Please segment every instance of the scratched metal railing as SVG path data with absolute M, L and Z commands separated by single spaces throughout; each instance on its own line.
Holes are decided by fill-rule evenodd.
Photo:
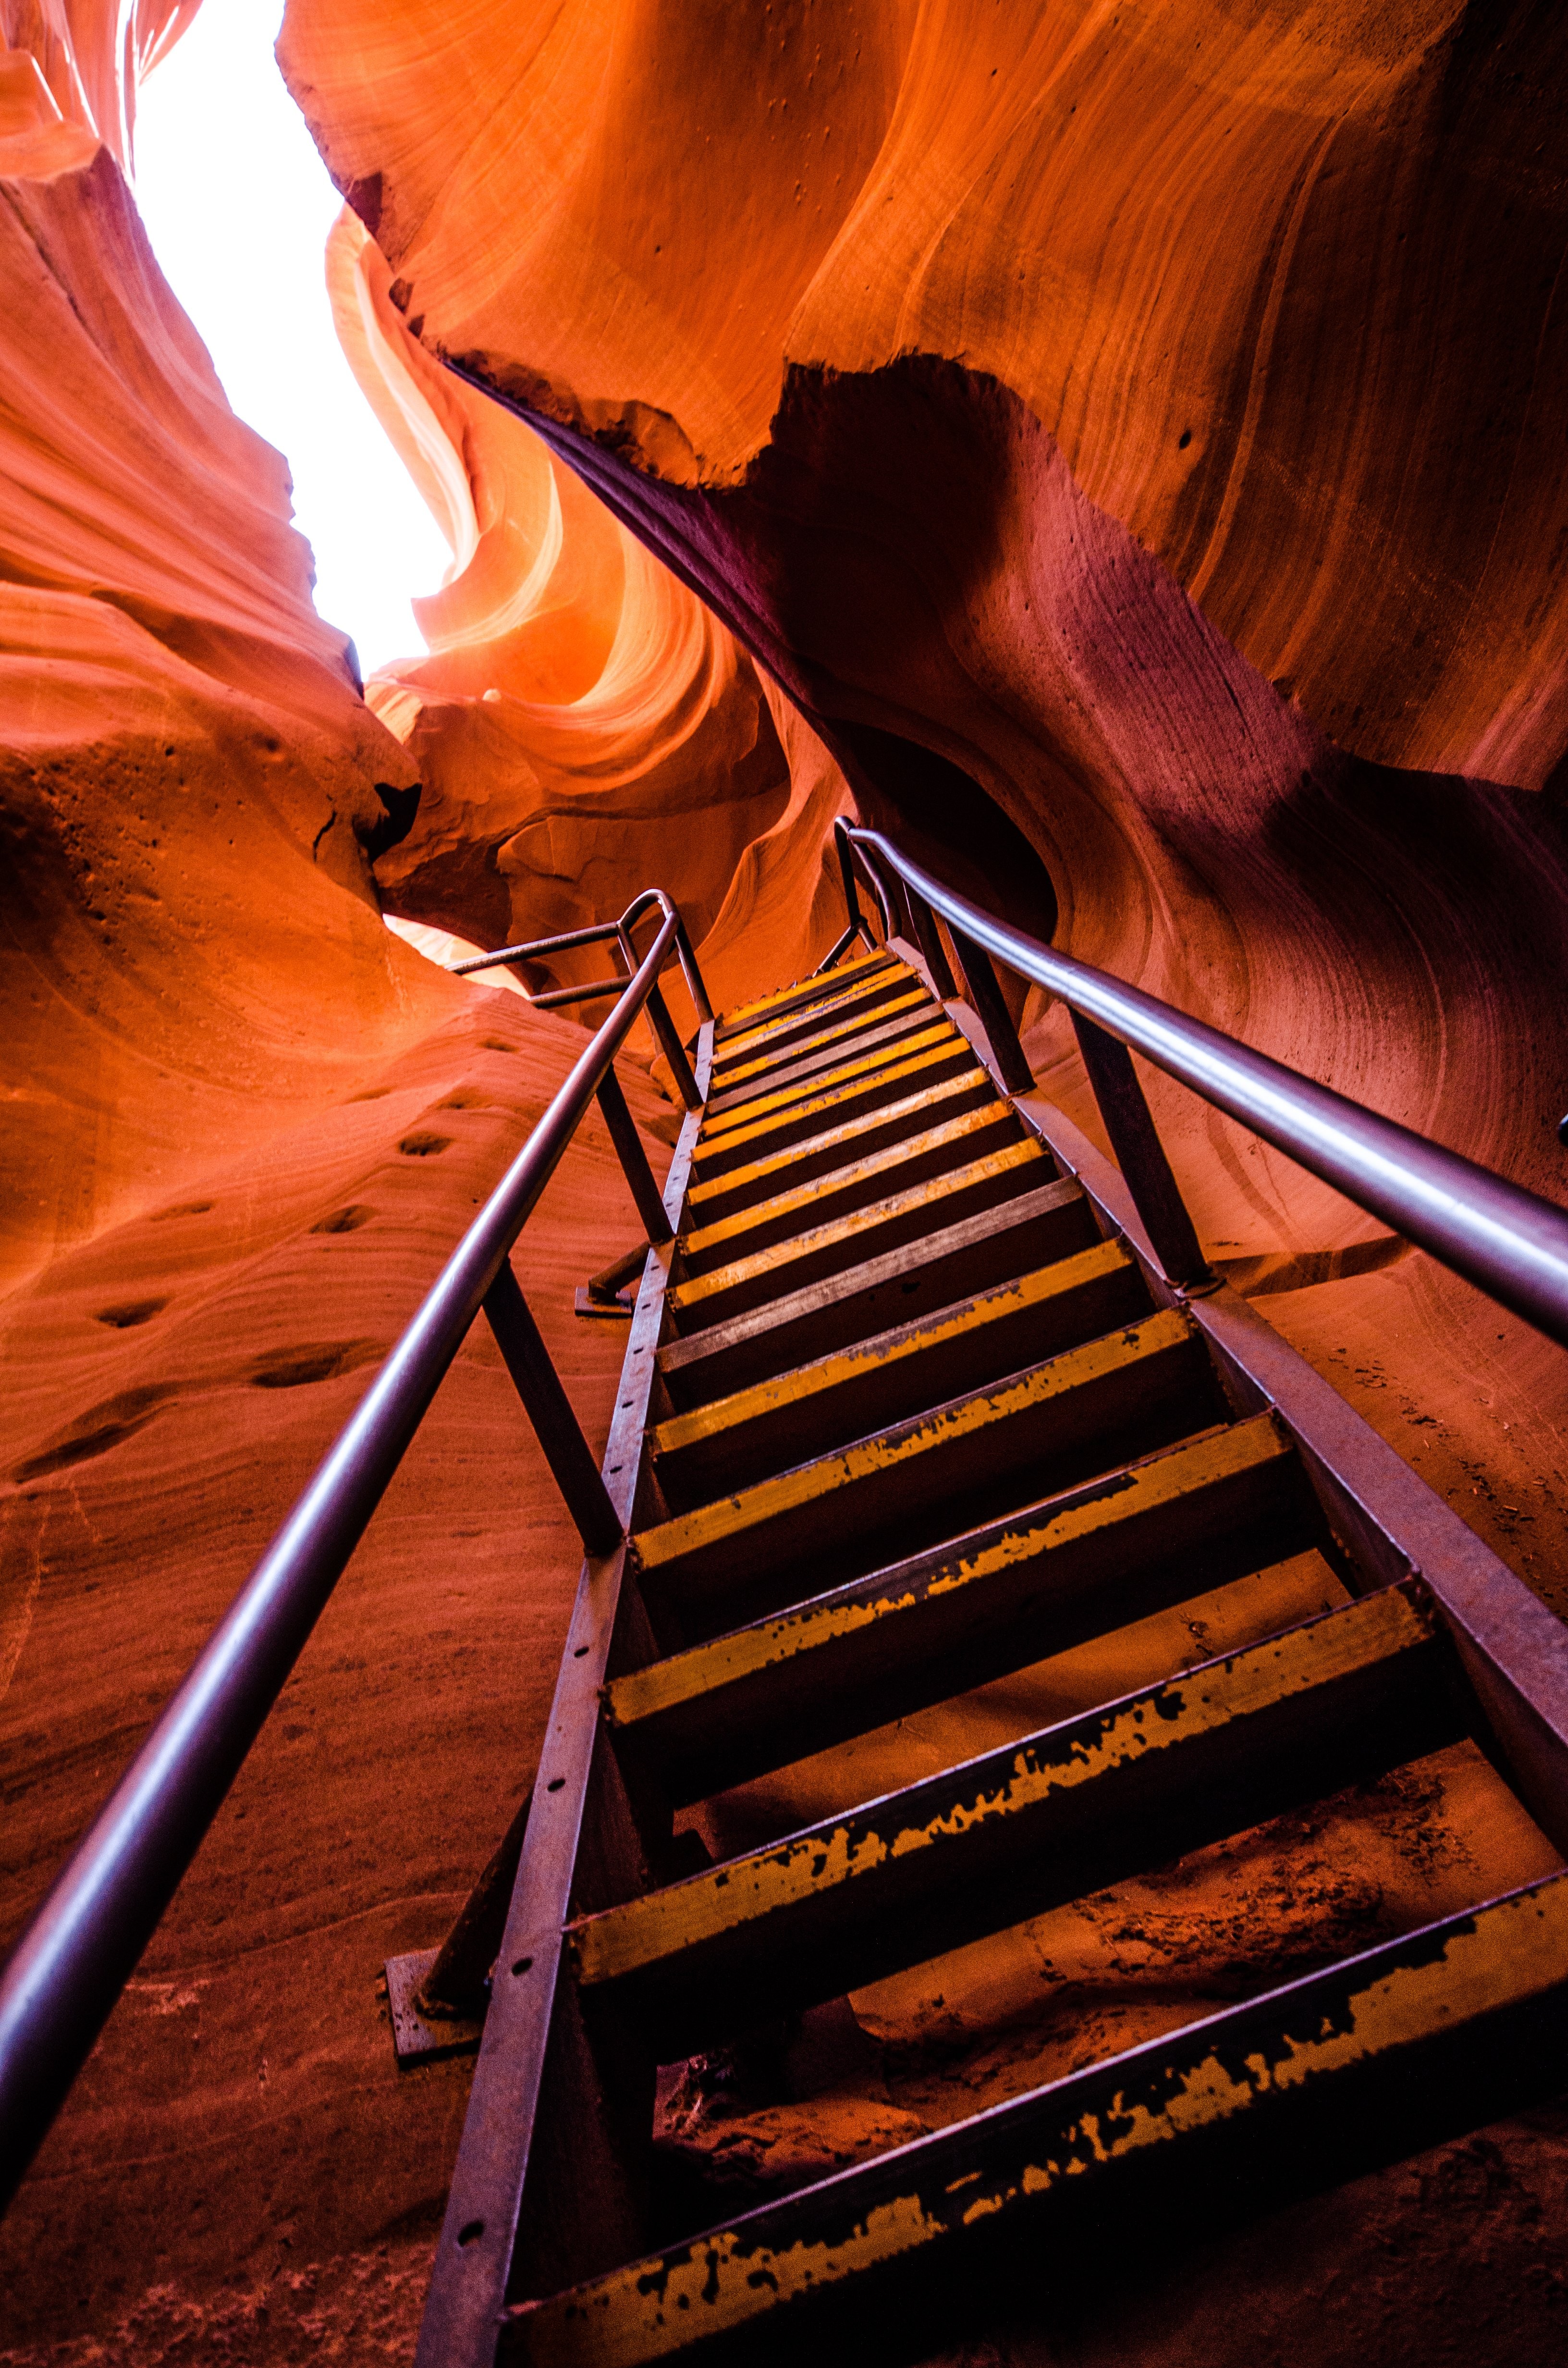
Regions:
M 1137 989 L 1051 948 L 960 896 L 878 831 L 835 823 L 850 925 L 822 967 L 830 968 L 858 937 L 874 942 L 858 902 L 853 862 L 858 857 L 879 903 L 885 935 L 902 934 L 903 911 L 940 996 L 959 991 L 936 916 L 947 923 L 970 1002 L 983 1025 L 1002 1082 L 1012 1091 L 1028 1091 L 1031 1075 L 993 966 L 998 961 L 1067 1005 L 1112 1150 L 1167 1279 L 1191 1292 L 1213 1282 L 1131 1064 L 1131 1047 L 1557 1342 L 1568 1347 L 1568 1212 Z
M 486 955 L 457 967 L 459 974 L 597 942 L 612 942 L 625 968 L 620 975 L 532 998 L 542 1008 L 616 995 L 617 1001 L 506 1175 L 457 1248 L 358 1409 L 62 1871 L 9 1959 L 0 1987 L 0 2208 L 9 2202 L 211 1823 L 475 1318 L 483 1307 L 587 1552 L 604 1552 L 621 1540 L 621 1522 L 515 1277 L 509 1253 L 593 1101 L 599 1103 L 650 1241 L 669 1239 L 669 1220 L 612 1064 L 638 1015 L 646 1009 L 688 1108 L 700 1097 L 657 981 L 667 960 L 678 958 L 699 1023 L 712 1019 L 703 982 L 677 910 L 662 891 L 648 891 L 615 922 Z M 661 923 L 645 954 L 637 956 L 631 931 L 651 909 Z

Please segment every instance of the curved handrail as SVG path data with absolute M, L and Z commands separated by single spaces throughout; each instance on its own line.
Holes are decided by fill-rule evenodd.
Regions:
M 36 1912 L 0 1977 L 0 2206 L 13 2193 L 203 1839 L 476 1316 L 499 1281 L 517 1295 L 507 1259 L 515 1241 L 560 1162 L 639 1013 L 656 993 L 659 969 L 683 933 L 678 913 L 661 896 L 665 916 L 652 946 L 389 1356 L 370 1388 Z
M 865 859 L 888 865 L 905 888 L 926 902 L 954 930 L 1184 1084 L 1557 1342 L 1568 1347 L 1568 1212 L 1101 971 L 1064 955 L 956 894 L 878 831 L 845 825 L 846 836 Z
M 680 913 L 663 889 L 641 891 L 616 922 L 599 924 L 529 942 L 512 945 L 447 966 L 452 975 L 459 976 L 602 942 L 616 941 L 629 957 L 629 976 L 637 965 L 631 946 L 630 931 L 649 907 L 658 910 L 663 919 L 676 921 L 674 947 L 700 1026 L 711 1021 L 713 1014 L 695 953 Z M 615 990 L 620 982 L 597 982 L 588 987 L 559 989 L 528 999 L 543 1008 L 570 999 L 584 1000 Z

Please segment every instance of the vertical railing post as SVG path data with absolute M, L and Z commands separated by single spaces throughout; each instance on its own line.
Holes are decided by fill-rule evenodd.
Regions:
M 704 981 L 684 922 L 677 916 L 676 950 L 699 1028 L 712 1021 L 714 1016 Z
M 532 1782 L 528 1792 L 420 1985 L 418 2003 L 425 2012 L 438 2017 L 483 2019 L 486 2003 L 486 1984 L 502 1939 L 532 1803 Z
M 485 1314 L 551 1471 L 587 1554 L 609 1554 L 622 1538 L 622 1526 L 536 1323 L 522 1294 L 508 1257 L 502 1264 L 483 1301 Z
M 942 943 L 935 914 L 927 900 L 905 883 L 905 895 L 916 940 L 926 962 L 937 995 L 943 1002 L 952 999 L 956 993 L 956 983 Z
M 833 827 L 846 914 L 848 940 L 852 942 L 856 933 L 869 935 L 859 904 L 854 865 L 854 852 L 849 835 L 849 826 L 845 816 L 835 816 Z
M 676 1087 L 687 1109 L 693 1111 L 702 1106 L 702 1099 L 688 1060 L 667 1007 L 658 987 L 654 985 L 650 991 L 645 1007 L 647 1014 L 665 1056 L 669 1063 Z
M 1115 1157 L 1164 1272 L 1171 1281 L 1193 1287 L 1214 1281 L 1154 1123 L 1127 1047 L 1091 1020 L 1075 1013 L 1072 1016 L 1079 1047 Z
M 598 1104 L 631 1190 L 649 1244 L 655 1244 L 673 1239 L 673 1232 L 661 1194 L 614 1068 L 608 1071 L 597 1093 Z
M 1033 1077 L 987 951 L 955 929 L 951 933 L 962 972 L 968 997 L 982 1023 L 1002 1079 L 1009 1093 L 1027 1092 L 1033 1087 Z
M 689 1062 L 659 987 L 655 983 L 646 998 L 645 1012 L 663 1053 L 670 1064 L 676 1088 L 687 1110 L 701 1107 L 701 1099 Z M 616 925 L 616 935 L 620 951 L 633 973 L 638 965 L 635 949 L 624 920 Z M 684 936 L 684 926 L 671 906 L 669 915 L 676 920 L 677 944 Z M 668 1237 L 649 1234 L 650 1240 Z M 702 1004 L 706 1007 L 706 989 L 702 990 Z M 704 1017 L 712 1018 L 710 1009 Z

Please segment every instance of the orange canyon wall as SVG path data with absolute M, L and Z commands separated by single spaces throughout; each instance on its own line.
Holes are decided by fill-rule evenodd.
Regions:
M 1555 1017 L 1563 957 L 1562 24 L 1545 6 L 981 5 L 981 0 L 433 6 L 426 0 L 293 0 L 282 50 L 290 80 L 351 208 L 328 260 L 345 346 L 453 545 L 453 578 L 423 608 L 432 656 L 357 693 L 339 637 L 315 620 L 281 462 L 236 422 L 148 253 L 122 176 L 137 73 L 184 15 L 139 10 L 128 28 L 64 3 L 5 14 L 4 662 L 9 1259 L 0 1620 L 10 1931 L 259 1549 L 581 1036 L 504 996 L 451 987 L 381 926 L 376 879 L 394 911 L 472 939 L 568 923 L 659 871 L 695 911 L 720 998 L 804 966 L 834 928 L 823 837 L 849 795 L 1067 945 L 1558 1197 L 1568 1064 Z M 495 1358 L 476 1338 L 0 2238 L 1 2361 L 405 2359 L 465 2090 L 460 2065 L 399 2083 L 370 1992 L 383 1953 L 436 1938 L 505 1815 L 543 1715 L 575 1558 Z M 1051 2324 L 977 2332 L 971 2362 L 1242 2362 L 1547 2356 L 1568 2157 L 1550 2113 L 1435 2155 L 1210 2253 Z M 1156 1087 L 1155 1100 L 1213 1251 L 1549 1598 L 1568 1568 L 1560 1359 L 1238 1133 Z M 1144 1975 L 1172 2013 L 1285 1965 L 1324 1920 L 1351 1940 L 1464 1885 L 1464 1769 L 1345 1809 L 1291 1895 L 1307 1833 L 1252 1844 L 1241 1912 L 1218 1928 L 1199 1866 L 1183 1896 L 1094 1903 L 1078 1926 L 954 1966 L 947 2022 L 892 1993 L 864 2010 L 892 2072 L 807 2126 L 747 2126 L 734 2152 L 827 2160 L 962 2106 L 953 2033 L 995 2026 L 1042 1977 L 1062 1985 L 1045 2068 L 1130 2034 Z M 524 1275 L 593 1435 L 602 1435 L 621 1345 L 567 1316 L 571 1282 L 632 1236 L 604 1138 L 590 1131 L 529 1235 Z M 1036 1001 L 1024 1014 L 1039 1076 L 1087 1122 L 1064 1030 Z M 632 1064 L 633 1107 L 667 1139 L 670 1110 Z M 1004 2037 L 980 2079 L 1006 2090 L 1022 2061 Z M 1526 1868 L 1530 1835 L 1491 1833 L 1496 1864 Z
M 290 0 L 279 58 L 336 180 L 385 258 L 409 336 L 512 409 L 720 614 L 844 767 L 861 803 L 1039 926 L 1059 910 L 1059 941 L 1548 1193 L 1562 1193 L 1568 1057 L 1554 1015 L 1563 958 L 1568 461 L 1561 429 L 1568 322 L 1557 290 L 1568 219 L 1562 120 L 1568 25 L 1552 6 L 1133 0 L 1037 8 L 978 0 L 791 0 L 744 9 L 642 0 L 449 13 L 415 1 Z M 1538 1585 L 1553 1593 L 1568 1540 L 1560 1359 L 1267 1150 L 1157 1080 L 1153 1094 L 1210 1246 Z M 1038 1076 L 1090 1125 L 1067 1029 L 1035 997 L 1025 1015 Z
M 1048 8 L 972 0 L 783 0 L 747 8 L 645 0 L 474 9 L 291 0 L 279 54 L 343 194 L 379 249 L 405 332 L 466 387 L 494 394 L 706 602 L 839 765 L 862 808 L 1059 941 L 1558 1198 L 1568 1065 L 1555 1016 L 1565 949 L 1564 381 L 1564 20 L 1551 6 L 1083 0 Z M 1535 1850 L 1456 1765 L 1136 1886 L 855 2000 L 862 2052 L 802 2112 L 692 2098 L 674 2141 L 741 2197 L 949 2117 L 1265 1980 L 1308 1952 L 1428 1911 L 1450 1883 L 1506 1881 Z M 1568 2178 L 1561 2117 L 1542 2115 L 1372 2180 L 1257 2235 L 1088 2302 L 1053 2287 L 1024 2325 L 977 2328 L 969 2358 L 1039 2362 L 1411 2359 L 1436 2343 L 1480 2359 L 1551 2355 L 1550 2250 Z M 1156 1080 L 1153 1097 L 1211 1252 L 1548 1599 L 1568 1610 L 1562 1358 L 1267 1152 Z M 1116 1678 L 1103 1655 L 892 1738 L 726 1809 L 735 1833 L 869 1792 Z M 1093 1132 L 1062 1016 L 1031 997 L 1022 1015 L 1037 1076 Z M 1201 1636 L 1125 1639 L 1126 1668 L 1219 1645 L 1207 1611 Z
M 408 823 L 416 763 L 359 696 L 342 635 L 314 614 L 310 550 L 291 526 L 287 463 L 231 413 L 204 348 L 156 268 L 124 172 L 137 72 L 187 12 L 7 6 L 0 66 L 0 907 L 4 1185 L 0 1205 L 0 1947 L 7 1946 L 583 1043 L 572 1020 L 530 1015 L 515 996 L 455 985 L 384 928 L 370 865 Z M 383 2320 L 405 2344 L 419 2298 L 405 2228 L 438 2208 L 461 2085 L 399 2086 L 373 1987 L 387 1948 L 439 1932 L 487 1853 L 545 1710 L 579 1554 L 496 1352 L 479 1336 L 466 1347 L 425 1431 L 0 2236 L 0 2357 L 150 2363 L 178 2344 L 200 2357 L 369 2357 Z M 518 1269 L 593 1438 L 606 1431 L 622 1339 L 571 1315 L 573 1284 L 635 1240 L 636 1223 L 603 1128 L 588 1125 L 526 1235 Z M 657 1159 L 674 1133 L 671 1105 L 631 1059 L 626 1088 Z M 475 1804 L 477 1760 L 493 1769 L 497 1798 Z M 318 2296 L 320 2258 L 347 2261 Z

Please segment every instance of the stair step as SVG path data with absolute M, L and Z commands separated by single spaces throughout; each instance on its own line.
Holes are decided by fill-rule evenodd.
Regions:
M 911 979 L 907 985 L 868 1008 L 830 1007 L 821 1024 L 801 1028 L 748 1047 L 737 1057 L 714 1066 L 708 1105 L 710 1110 L 749 1084 L 842 1049 L 937 1014 L 941 1008 L 922 984 Z
M 683 1334 L 716 1324 L 865 1263 L 869 1258 L 917 1241 L 936 1225 L 983 1211 L 1026 1193 L 1049 1164 L 1036 1139 L 1029 1136 L 965 1161 L 963 1165 L 792 1235 L 771 1247 L 680 1280 L 666 1296 L 666 1306 L 677 1330 Z
M 762 1098 L 771 1101 L 787 1093 L 791 1099 L 811 1089 L 821 1077 L 842 1076 L 846 1063 L 876 1053 L 892 1060 L 903 1043 L 942 1042 L 957 1031 L 944 1011 L 923 991 L 900 1001 L 891 1011 L 878 1010 L 866 1024 L 835 1032 L 819 1045 L 792 1048 L 785 1059 L 744 1069 L 733 1084 L 710 1091 L 706 1104 L 703 1133 L 713 1134 L 743 1110 L 750 1111 Z
M 883 948 L 842 961 L 832 972 L 765 995 L 719 1016 L 715 1022 L 714 1046 L 728 1045 L 735 1036 L 778 1017 L 834 996 L 881 971 L 894 971 L 909 976 L 908 965 Z
M 1152 1313 L 1148 1291 L 1137 1263 L 1117 1244 L 1102 1243 L 972 1297 L 657 1425 L 648 1435 L 648 1454 L 671 1509 L 702 1500 L 905 1418 L 942 1398 L 978 1388 Z
M 923 1053 L 960 1047 L 973 1057 L 966 1038 L 943 1013 L 929 1019 L 917 1014 L 914 1023 L 893 1032 L 891 1041 L 881 1041 L 881 1031 L 873 1031 L 869 1044 L 861 1050 L 850 1045 L 815 1067 L 810 1079 L 798 1084 L 784 1082 L 744 1088 L 721 1104 L 710 1102 L 699 1134 L 699 1156 L 704 1146 L 710 1156 L 725 1146 L 731 1134 L 788 1110 L 808 1097 L 873 1076 Z
M 1441 1748 L 1462 1733 L 1455 1693 L 1441 1681 L 1447 1646 L 1417 1578 L 1316 1617 L 1265 1642 L 1010 1744 L 677 1883 L 579 1920 L 570 1929 L 576 1978 L 631 2017 L 661 2063 L 689 2055 L 778 2013 L 799 2010 L 901 1971 Z
M 657 1622 L 657 1606 L 675 1612 L 690 1642 L 759 1615 L 776 1604 L 757 1598 L 780 1573 L 794 1575 L 793 1600 L 863 1574 L 877 1559 L 906 1554 L 1225 1418 L 1225 1409 L 1196 1331 L 1185 1314 L 1170 1309 L 707 1506 L 637 1531 L 629 1547 Z
M 887 1251 L 818 1284 L 794 1291 L 765 1306 L 665 1344 L 657 1352 L 657 1371 L 676 1406 L 684 1409 L 734 1392 L 1099 1242 L 1088 1201 L 1075 1182 L 1054 1180 L 975 1215 L 942 1226 L 921 1239 L 917 1258 L 905 1247 Z
M 709 1224 L 771 1197 L 778 1190 L 832 1172 L 858 1158 L 867 1157 L 972 1110 L 1000 1105 L 1001 1099 L 987 1074 L 977 1068 L 809 1137 L 786 1150 L 764 1156 L 706 1184 L 694 1184 L 687 1195 L 687 1214 L 694 1224 Z
M 778 1107 L 729 1127 L 711 1139 L 698 1138 L 692 1173 L 705 1182 L 816 1135 L 864 1113 L 879 1110 L 917 1090 L 959 1076 L 991 1086 L 991 1079 L 966 1040 L 955 1030 L 917 1053 L 904 1046 L 896 1061 L 884 1066 L 873 1057 L 869 1068 L 851 1064 L 841 1082 L 823 1085 L 799 1101 L 785 1095 Z
M 1322 1520 L 1293 1450 L 1267 1414 L 1159 1453 L 943 1546 L 616 1679 L 605 1691 L 608 1726 L 680 1807 L 1174 1606 L 1304 1550 L 1321 1536 Z
M 840 1018 L 861 1018 L 910 991 L 926 992 L 923 982 L 907 966 L 896 962 L 859 980 L 852 980 L 837 991 L 753 1025 L 739 1033 L 715 1042 L 712 1067 L 715 1076 L 758 1053 L 782 1047 L 825 1028 Z
M 994 1098 L 988 1104 L 845 1165 L 817 1178 L 792 1180 L 790 1188 L 732 1214 L 698 1226 L 679 1236 L 682 1278 L 695 1276 L 793 1238 L 806 1228 L 851 1213 L 886 1196 L 891 1186 L 903 1191 L 955 1169 L 980 1155 L 1027 1140 L 1033 1144 L 1010 1104 Z
M 1095 2270 L 1139 2217 L 1153 2217 L 1202 2242 L 1217 2194 L 1252 2195 L 1258 2205 L 1347 2178 L 1401 2153 L 1454 2135 L 1558 2089 L 1568 2073 L 1568 1878 L 1561 1873 L 1330 1965 L 879 2156 L 682 2243 L 547 2298 L 509 2306 L 497 2356 L 504 2368 L 649 2368 L 704 2341 L 704 2359 L 745 2361 L 864 2355 L 863 2346 L 929 2346 L 972 2327 L 972 2294 L 988 2290 L 1003 2257 L 1029 2260 L 1036 2282 L 1054 2261 L 1066 2294 L 1072 2262 Z

